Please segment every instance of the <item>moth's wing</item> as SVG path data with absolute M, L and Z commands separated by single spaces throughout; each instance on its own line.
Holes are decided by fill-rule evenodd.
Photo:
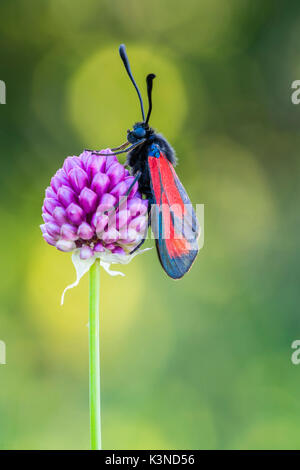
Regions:
M 156 245 L 159 258 L 163 268 L 170 277 L 174 279 L 180 279 L 190 269 L 198 253 L 198 247 L 199 227 L 195 212 L 188 196 L 176 173 L 174 168 L 161 150 L 158 156 L 151 155 L 151 148 L 148 157 L 148 162 L 153 200 L 151 212 L 151 227 L 156 240 Z

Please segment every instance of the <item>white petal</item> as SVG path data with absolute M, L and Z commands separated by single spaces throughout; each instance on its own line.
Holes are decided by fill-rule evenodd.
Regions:
M 122 272 L 110 270 L 110 264 L 127 264 L 136 256 L 152 249 L 153 248 L 146 248 L 142 250 L 138 250 L 130 255 L 126 255 L 114 254 L 108 251 L 97 253 L 92 257 L 88 259 L 82 260 L 80 257 L 80 250 L 75 250 L 72 255 L 72 261 L 74 265 L 76 272 L 76 278 L 75 282 L 67 286 L 64 290 L 61 299 L 61 306 L 64 302 L 64 298 L 66 291 L 78 285 L 81 279 L 90 269 L 96 259 L 100 259 L 100 264 L 106 272 L 112 276 L 118 276 L 116 275 L 126 276 Z
M 79 284 L 80 280 L 84 275 L 87 271 L 88 272 L 93 263 L 94 263 L 95 259 L 94 257 L 88 258 L 90 259 L 82 260 L 80 257 L 80 250 L 77 250 L 73 252 L 72 257 L 72 261 L 74 265 L 76 272 L 76 281 L 65 288 L 62 295 L 61 300 L 61 304 L 62 306 L 64 302 L 64 298 L 66 291 L 72 288 L 77 286 Z
M 125 276 L 125 274 L 121 272 L 117 271 L 114 271 L 110 269 L 110 263 L 105 263 L 107 262 L 100 261 L 100 265 L 103 267 L 106 272 L 112 276 L 116 276 L 118 275 Z

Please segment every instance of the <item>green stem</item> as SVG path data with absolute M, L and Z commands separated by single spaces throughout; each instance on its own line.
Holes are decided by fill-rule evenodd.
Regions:
M 90 269 L 90 283 L 89 306 L 89 391 L 90 415 L 91 450 L 101 450 L 101 426 L 100 403 L 100 349 L 99 326 L 99 306 L 100 270 L 100 264 L 98 258 Z

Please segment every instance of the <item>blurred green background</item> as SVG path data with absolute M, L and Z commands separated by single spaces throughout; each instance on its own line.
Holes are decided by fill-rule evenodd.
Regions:
M 101 289 L 101 334 L 103 441 L 105 449 L 284 449 L 300 447 L 300 368 L 291 363 L 291 342 L 300 337 L 299 312 L 299 185 L 300 107 L 291 104 L 291 82 L 300 78 L 300 3 L 296 2 L 243 0 L 153 0 L 147 3 L 136 0 L 14 0 L 0 3 L 0 79 L 7 83 L 7 105 L 0 105 L 1 200 L 0 339 L 7 343 L 7 365 L 0 365 L 0 449 L 84 449 L 89 447 L 88 380 L 88 275 L 77 288 L 67 294 L 64 307 L 60 307 L 60 295 L 75 274 L 69 257 L 44 243 L 39 228 L 44 190 L 66 156 L 80 153 L 85 148 L 105 148 L 123 143 L 127 129 L 141 116 L 136 96 L 122 66 L 117 48 L 120 43 L 126 43 L 134 74 L 145 96 L 145 75 L 155 71 L 152 125 L 164 133 L 176 149 L 180 160 L 178 172 L 194 203 L 205 203 L 205 243 L 190 273 L 178 283 L 166 277 L 153 250 L 122 268 L 127 277 L 111 278 L 102 270 Z

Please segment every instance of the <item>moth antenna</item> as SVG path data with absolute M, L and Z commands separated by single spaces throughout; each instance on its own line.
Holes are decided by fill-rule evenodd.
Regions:
M 126 48 L 124 44 L 120 45 L 119 50 L 120 56 L 124 64 L 124 65 L 129 77 L 133 84 L 137 92 L 139 99 L 142 113 L 143 121 L 145 121 L 145 117 L 143 103 L 142 99 L 141 94 L 135 81 L 132 74 L 128 58 L 126 51 Z
M 153 81 L 156 76 L 155 74 L 151 73 L 146 78 L 147 85 L 148 103 L 148 111 L 146 120 L 146 124 L 148 124 L 152 110 L 152 95 Z

